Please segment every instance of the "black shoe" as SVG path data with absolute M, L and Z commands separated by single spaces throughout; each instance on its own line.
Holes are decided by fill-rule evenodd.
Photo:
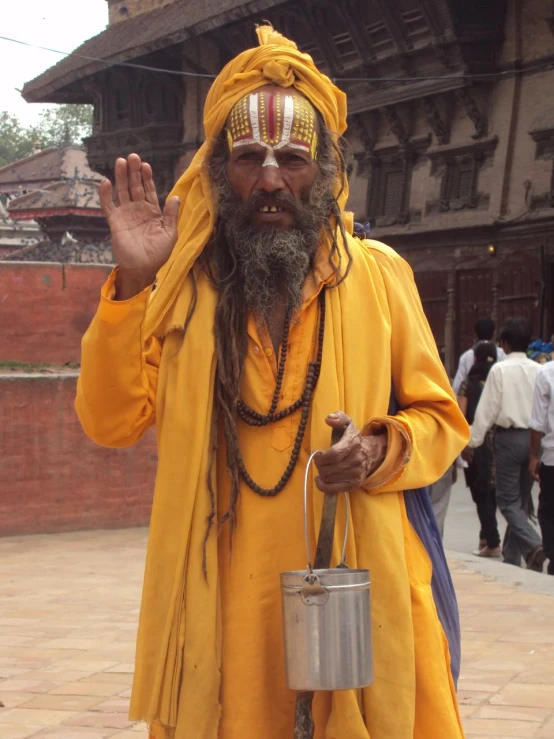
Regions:
M 527 560 L 527 569 L 538 572 L 542 573 L 544 564 L 546 560 L 546 557 L 542 546 L 538 546 L 532 551 Z
M 547 574 L 552 575 L 554 575 L 554 560 L 550 560 L 547 567 Z

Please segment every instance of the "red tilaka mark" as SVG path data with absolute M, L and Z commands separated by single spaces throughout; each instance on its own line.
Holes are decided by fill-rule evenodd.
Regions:
M 274 102 L 274 95 L 270 94 L 268 97 L 268 123 L 269 139 L 273 140 L 275 132 L 275 125 Z

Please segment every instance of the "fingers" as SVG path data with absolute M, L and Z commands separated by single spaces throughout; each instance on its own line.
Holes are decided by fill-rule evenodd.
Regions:
M 347 492 L 359 488 L 366 476 L 365 461 L 365 456 L 360 433 L 347 415 L 337 413 L 328 418 L 328 423 L 336 428 L 346 424 L 346 430 L 341 440 L 326 451 L 316 456 L 314 460 L 319 472 L 316 482 L 318 488 L 324 492 L 334 494 L 340 492 Z
M 123 205 L 130 202 L 127 159 L 122 158 L 117 158 L 115 165 L 115 194 L 117 205 Z
M 145 200 L 145 191 L 143 185 L 143 180 L 141 172 L 141 167 L 142 163 L 140 157 L 136 154 L 129 154 L 127 161 L 128 176 L 130 197 L 133 202 L 139 202 Z
M 316 456 L 314 460 L 317 467 L 320 472 L 327 468 L 336 466 L 338 464 L 345 461 L 353 454 L 359 451 L 361 446 L 361 436 L 357 428 L 348 417 L 342 414 L 349 421 L 341 440 L 324 452 Z
M 180 201 L 179 197 L 175 196 L 167 199 L 164 207 L 163 214 L 164 224 L 165 228 L 168 233 L 176 234 L 177 230 L 178 217 L 179 215 Z
M 111 213 L 115 208 L 112 195 L 112 184 L 109 179 L 105 178 L 100 184 L 99 193 L 100 206 L 105 217 L 108 218 Z
M 146 199 L 157 206 L 158 201 L 150 165 L 143 164 L 140 157 L 136 154 L 132 152 L 126 159 L 121 157 L 116 160 L 114 171 L 115 171 L 115 196 L 117 205 L 124 205 L 130 202 L 140 202 Z M 145 185 L 148 190 L 148 199 L 146 195 Z M 143 179 L 144 175 L 146 178 L 146 183 Z
M 146 200 L 152 204 L 159 207 L 159 202 L 156 189 L 153 178 L 152 169 L 150 164 L 143 162 L 141 166 L 142 181 Z
M 343 412 L 341 411 L 337 411 L 330 414 L 326 417 L 326 422 L 330 427 L 335 428 L 345 428 L 352 423 L 352 419 Z
M 315 482 L 319 490 L 324 493 L 336 495 L 345 492 L 352 492 L 360 486 L 358 485 L 350 485 L 344 482 L 331 484 L 323 482 L 320 477 L 316 477 Z

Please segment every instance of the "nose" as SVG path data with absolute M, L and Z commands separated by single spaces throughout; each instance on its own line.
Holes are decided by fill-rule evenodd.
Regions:
M 282 191 L 285 187 L 285 184 L 281 174 L 280 168 L 277 166 L 270 165 L 261 167 L 258 179 L 258 190 L 263 190 L 269 193 L 274 193 Z

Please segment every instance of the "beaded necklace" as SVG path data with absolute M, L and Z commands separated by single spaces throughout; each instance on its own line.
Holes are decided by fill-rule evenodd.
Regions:
M 314 392 L 320 375 L 322 356 L 325 321 L 325 287 L 319 294 L 319 319 L 318 342 L 316 360 L 309 363 L 303 392 L 301 396 L 287 408 L 276 414 L 276 410 L 283 382 L 288 348 L 288 341 L 292 316 L 290 310 L 285 318 L 284 337 L 282 342 L 275 389 L 268 414 L 264 415 L 253 410 L 239 399 L 237 410 L 239 417 L 248 425 L 261 427 L 282 420 L 302 408 L 298 429 L 290 460 L 279 482 L 272 488 L 263 488 L 254 481 L 247 471 L 241 457 L 239 461 L 239 469 L 246 484 L 256 493 L 263 496 L 275 496 L 283 489 L 289 480 L 298 462 L 302 443 L 305 433 Z

